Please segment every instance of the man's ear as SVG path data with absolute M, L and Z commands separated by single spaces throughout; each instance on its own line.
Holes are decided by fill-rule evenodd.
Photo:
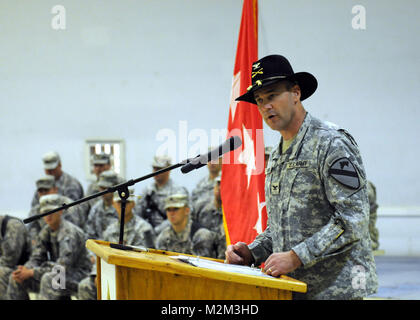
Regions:
M 301 95 L 301 91 L 299 85 L 298 86 L 297 84 L 293 86 L 291 90 L 293 97 L 295 105 L 299 100 L 300 102 Z

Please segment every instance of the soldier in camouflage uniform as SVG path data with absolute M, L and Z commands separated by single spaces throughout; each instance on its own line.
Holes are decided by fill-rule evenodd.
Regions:
M 0 300 L 6 299 L 6 294 L 10 276 L 13 271 L 20 264 L 25 263 L 30 254 L 31 248 L 28 232 L 24 224 L 18 219 L 10 216 L 0 215 L 0 222 L 1 229 L 0 238 Z
M 103 195 L 102 194 L 102 198 L 96 202 L 90 210 L 87 221 L 85 230 L 87 235 L 88 239 L 99 239 L 103 240 L 103 233 L 108 226 L 114 222 L 118 220 L 118 214 L 116 210 L 113 205 L 113 193 L 107 193 Z M 113 171 L 109 170 L 101 173 L 99 179 L 98 184 L 100 191 L 104 191 L 108 188 L 118 184 L 119 180 L 118 175 Z
M 286 58 L 276 55 L 266 57 L 254 63 L 252 67 L 253 73 L 252 84 L 247 93 L 236 99 L 256 104 L 264 120 L 270 128 L 280 132 L 282 136 L 279 145 L 271 154 L 267 168 L 265 189 L 268 218 L 268 227 L 249 246 L 241 242 L 228 246 L 226 253 L 226 262 L 245 265 L 265 263 L 264 271 L 273 276 L 287 274 L 308 284 L 307 294 L 294 294 L 294 298 L 313 299 L 361 299 L 377 291 L 377 278 L 368 229 L 369 209 L 366 175 L 358 147 L 351 135 L 342 129 L 334 129 L 306 112 L 301 103 L 316 90 L 317 84 L 315 77 L 308 73 L 295 73 Z
M 85 208 L 82 203 L 81 205 L 73 206 L 63 212 L 63 218 L 82 228 L 83 228 L 86 219 Z M 58 189 L 55 185 L 55 181 L 54 177 L 50 175 L 45 175 L 47 176 L 42 177 L 36 181 L 37 192 L 39 197 L 49 194 L 58 194 Z M 29 224 L 28 228 L 29 232 L 29 235 L 33 245 L 35 245 L 36 238 L 40 231 L 45 225 L 45 221 L 42 219 L 37 219 Z M 40 214 L 40 208 L 39 204 L 34 205 L 29 212 L 29 217 Z M 73 200 L 67 197 L 63 196 L 63 198 L 67 204 L 73 202 Z
M 136 204 L 135 199 L 134 190 L 130 188 L 130 195 L 127 200 L 124 217 L 124 244 L 128 245 L 143 246 L 150 248 L 155 248 L 155 244 L 156 236 L 153 227 L 145 220 L 133 214 L 132 210 Z M 121 209 L 121 200 L 117 191 L 114 194 L 114 206 L 118 214 L 119 220 L 108 226 L 104 232 L 104 240 L 112 242 L 118 242 L 120 231 Z
M 221 173 L 222 163 L 222 156 L 216 160 L 211 161 L 207 163 L 207 166 L 209 174 L 198 182 L 191 194 L 192 215 L 193 217 L 199 213 L 208 203 L 212 202 L 214 197 L 213 195 L 215 183 L 215 178 Z
M 99 179 L 100 174 L 105 171 L 107 171 L 111 169 L 111 162 L 110 155 L 105 153 L 101 153 L 99 154 L 94 154 L 92 158 L 93 168 L 95 174 L 97 178 L 97 180 L 93 182 L 89 185 L 87 190 L 86 195 L 87 196 L 100 192 L 100 189 L 98 185 Z M 96 199 L 92 199 L 91 201 L 96 201 L 97 197 Z
M 155 248 L 155 236 L 154 231 L 151 225 L 140 217 L 133 215 L 132 210 L 135 204 L 134 190 L 130 189 L 130 196 L 128 197 L 124 217 L 124 245 L 144 246 L 148 248 Z M 78 292 L 78 300 L 97 300 L 96 273 L 96 264 L 94 264 L 90 276 L 84 279 L 79 283 Z M 120 222 L 116 221 L 108 226 L 103 234 L 103 239 L 110 242 L 117 243 L 119 242 L 120 227 Z M 121 200 L 117 192 L 115 192 L 114 197 L 113 204 L 118 213 L 119 220 L 121 219 Z
M 223 224 L 223 216 L 221 196 L 220 191 L 221 173 L 220 173 L 214 180 L 215 182 L 213 190 L 213 199 L 208 203 L 204 207 L 197 215 L 193 217 L 193 222 L 195 222 L 199 225 L 215 233 L 215 235 L 217 246 L 217 259 L 224 259 L 225 255 L 226 245 L 226 241 L 225 232 Z
M 170 177 L 170 171 L 168 171 L 155 176 L 154 175 L 155 182 L 144 189 L 141 195 L 141 199 L 137 203 L 134 209 L 134 213 L 150 223 L 153 227 L 157 236 L 164 228 L 170 225 L 167 219 L 164 207 L 165 200 L 170 194 L 181 193 L 188 195 L 188 190 L 184 187 L 177 185 Z M 152 165 L 154 172 L 158 171 L 171 165 L 171 159 L 167 156 L 155 156 Z
M 66 196 L 74 201 L 79 199 L 83 197 L 83 188 L 78 180 L 62 170 L 62 166 L 60 156 L 55 152 L 47 152 L 42 158 L 44 166 L 44 170 L 46 175 L 51 175 L 55 177 L 55 184 L 58 189 L 58 193 L 62 195 Z M 35 206 L 39 201 L 39 196 L 36 190 L 32 200 L 31 207 Z
M 220 225 L 223 225 L 223 218 L 222 205 L 220 191 L 220 184 L 221 176 L 219 175 L 214 179 L 215 183 L 212 192 L 213 196 L 203 208 L 199 213 L 193 217 L 193 221 L 195 221 L 200 225 L 205 228 L 218 233 L 220 229 L 219 230 Z
M 112 170 L 111 159 L 111 154 L 101 153 L 99 154 L 94 154 L 92 158 L 93 170 L 98 180 L 92 182 L 88 187 L 86 194 L 88 196 L 99 192 L 102 190 L 98 185 L 100 175 L 102 172 Z M 86 202 L 88 209 L 87 213 L 89 213 L 90 208 L 101 198 L 98 197 L 93 199 Z M 122 177 L 118 177 L 118 184 L 124 182 Z
M 217 257 L 215 234 L 209 230 L 204 228 L 193 222 L 190 218 L 190 212 L 188 196 L 184 194 L 173 194 L 166 198 L 164 207 L 171 225 L 165 228 L 158 236 L 156 242 L 157 249 L 165 250 L 175 252 L 215 258 Z
M 377 250 L 379 247 L 379 232 L 376 226 L 377 215 L 377 211 L 378 205 L 376 199 L 376 188 L 374 184 L 370 181 L 368 181 L 368 196 L 370 208 L 369 221 L 369 230 L 370 236 L 372 243 L 372 250 Z
M 91 266 L 85 245 L 86 238 L 82 230 L 78 227 L 62 218 L 62 210 L 43 217 L 47 225 L 41 231 L 37 242 L 28 261 L 23 266 L 19 266 L 12 274 L 9 279 L 9 283 L 7 291 L 7 298 L 13 300 L 29 300 L 28 291 L 39 291 L 39 298 L 43 300 L 56 300 L 66 298 L 68 299 L 71 294 L 77 291 L 77 286 L 80 281 L 90 273 Z M 60 207 L 64 200 L 59 194 L 44 195 L 40 199 L 40 212 L 44 213 Z

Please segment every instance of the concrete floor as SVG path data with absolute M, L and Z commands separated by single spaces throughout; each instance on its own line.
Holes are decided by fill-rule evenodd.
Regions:
M 381 256 L 376 256 L 375 258 L 379 283 L 379 287 L 377 293 L 369 297 L 375 299 L 412 300 L 420 300 L 420 257 L 403 257 Z

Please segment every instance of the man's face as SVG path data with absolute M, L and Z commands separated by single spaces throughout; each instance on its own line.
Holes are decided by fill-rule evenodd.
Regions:
M 131 217 L 133 206 L 134 208 L 135 202 L 133 201 L 128 201 L 126 202 L 125 213 L 125 218 Z M 119 220 L 121 220 L 121 201 L 114 201 L 113 204 L 113 206 L 116 210 L 118 214 Z
M 50 194 L 54 194 L 58 193 L 58 189 L 57 187 L 53 187 L 49 189 L 40 188 L 37 190 L 39 198 L 44 195 Z
M 56 168 L 52 169 L 46 169 L 44 170 L 47 175 L 51 175 L 55 177 L 55 180 L 58 180 L 60 177 L 62 173 L 61 167 L 61 163 L 59 163 Z
M 184 206 L 184 207 L 179 208 L 175 207 L 170 207 L 166 209 L 166 212 L 168 219 L 172 225 L 176 225 L 174 226 L 181 225 L 187 219 L 190 211 L 189 207 Z
M 164 172 L 153 177 L 158 185 L 164 185 L 169 179 L 170 171 L 165 171 L 167 172 Z M 164 168 L 153 167 L 153 172 L 155 172 L 163 169 Z
M 111 192 L 109 192 L 103 195 L 102 196 L 103 200 L 107 203 L 111 203 L 113 199 L 113 193 Z M 98 188 L 100 192 L 102 192 L 106 190 L 107 190 L 107 188 L 101 187 Z
M 62 210 L 60 211 L 59 211 L 43 217 L 45 222 L 49 225 L 50 229 L 54 231 L 57 230 L 61 222 L 61 217 L 63 210 Z
M 294 86 L 289 92 L 283 83 L 275 83 L 264 88 L 257 90 L 254 95 L 260 113 L 267 125 L 272 129 L 278 131 L 287 130 L 293 119 L 296 112 L 295 103 L 300 96 L 300 90 L 298 86 Z
M 110 164 L 94 164 L 93 170 L 96 176 L 99 177 L 99 175 L 103 172 L 107 170 L 110 170 L 111 166 Z

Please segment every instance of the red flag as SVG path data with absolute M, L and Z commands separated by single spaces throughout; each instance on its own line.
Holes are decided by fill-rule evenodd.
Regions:
M 256 106 L 246 102 L 239 102 L 233 101 L 239 96 L 246 92 L 251 83 L 251 64 L 258 59 L 258 0 L 244 0 L 243 5 L 241 22 L 233 76 L 228 127 L 228 137 L 236 135 L 241 136 L 243 146 L 224 156 L 222 168 L 221 191 L 227 244 L 233 244 L 239 241 L 249 243 L 266 228 L 267 218 L 265 204 L 264 183 L 265 185 L 263 127 L 262 118 Z

